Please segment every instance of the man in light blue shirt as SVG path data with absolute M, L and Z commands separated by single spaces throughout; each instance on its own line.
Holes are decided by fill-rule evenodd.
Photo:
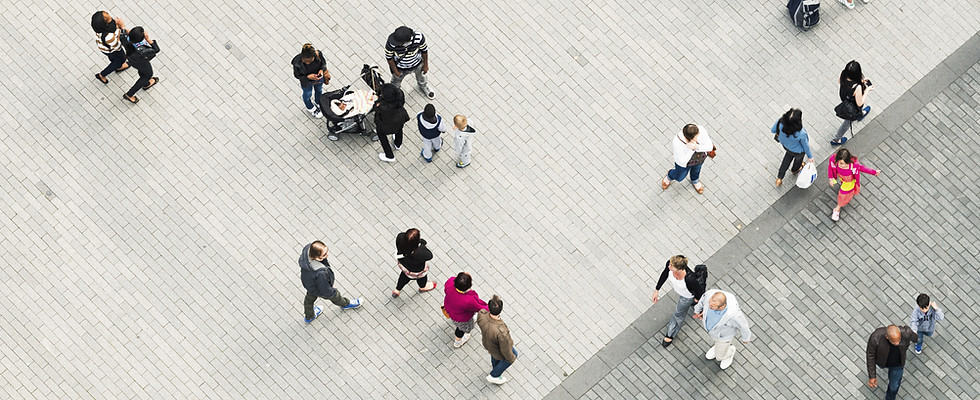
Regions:
M 708 298 L 708 310 L 704 310 L 705 301 L 697 302 L 694 318 L 702 320 L 705 329 L 714 341 L 714 345 L 707 351 L 705 357 L 710 360 L 716 359 L 721 362 L 720 367 L 726 370 L 732 363 L 736 348 L 731 344 L 736 334 L 740 334 L 742 340 L 745 344 L 751 340 L 751 334 L 747 319 L 740 309 L 737 300 L 733 294 L 715 289 L 705 291 L 701 299 Z

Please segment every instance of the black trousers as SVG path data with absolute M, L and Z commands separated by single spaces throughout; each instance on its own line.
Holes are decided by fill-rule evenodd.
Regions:
M 394 158 L 394 156 L 392 148 L 388 141 L 387 136 L 393 133 L 381 133 L 379 130 L 378 134 L 380 143 L 387 158 Z M 394 145 L 397 147 L 401 147 L 403 140 L 403 129 L 399 129 L 395 132 L 393 132 L 394 136 Z
M 777 176 L 778 179 L 784 179 L 787 169 L 789 169 L 791 161 L 792 163 L 792 171 L 794 174 L 800 172 L 805 154 L 806 153 L 795 153 L 787 150 L 783 158 L 778 171 Z
M 319 296 L 309 293 L 306 294 L 304 301 L 304 311 L 306 319 L 311 319 L 315 317 L 314 306 L 315 301 Z M 337 306 L 342 307 L 349 305 L 349 299 L 342 296 L 339 290 L 335 290 L 336 294 L 332 297 L 327 299 Z
M 131 88 L 126 94 L 126 95 L 131 97 L 135 95 L 138 90 L 148 85 L 153 75 L 152 67 L 139 70 L 139 79 Z
M 405 275 L 404 272 L 400 272 L 396 286 L 396 290 L 401 291 L 408 282 L 412 279 Z M 423 277 L 416 279 L 416 280 L 420 289 L 427 285 L 427 276 L 423 276 Z

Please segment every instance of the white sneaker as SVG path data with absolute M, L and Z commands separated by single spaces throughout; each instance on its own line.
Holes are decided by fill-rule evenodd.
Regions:
M 734 354 L 736 349 L 733 345 L 729 351 L 729 357 L 721 361 L 720 366 L 723 370 L 728 368 L 732 363 L 734 359 Z
M 870 3 L 870 0 L 863 0 L 863 1 L 865 4 Z
M 716 349 L 714 346 L 710 348 L 705 355 L 706 359 L 711 360 L 715 359 L 716 355 Z
M 468 333 L 464 333 L 463 337 L 461 339 L 455 340 L 454 341 L 454 345 L 453 343 L 454 348 L 459 348 L 463 346 L 469 339 L 470 338 L 470 334 Z
M 387 158 L 385 154 L 386 153 L 379 153 L 378 155 L 380 160 L 385 162 L 389 162 L 390 163 L 395 161 L 395 158 Z
M 393 142 L 392 145 L 393 150 L 397 151 L 400 150 L 401 146 L 396 145 L 395 146 Z
M 315 118 L 322 118 L 322 114 L 319 109 L 313 108 L 315 109 L 308 109 L 308 112 Z
M 506 382 L 507 382 L 507 378 L 502 376 L 495 378 L 489 375 L 486 378 L 487 381 L 494 384 L 501 385 Z
M 327 138 L 331 141 L 338 141 L 339 139 L 339 137 L 333 134 L 328 134 Z
M 855 7 L 853 0 L 838 0 L 838 1 L 849 9 L 854 9 Z

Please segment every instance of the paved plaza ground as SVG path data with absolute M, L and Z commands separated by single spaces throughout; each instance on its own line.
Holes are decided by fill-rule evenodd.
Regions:
M 960 76 L 941 64 L 964 44 L 976 42 L 980 3 L 970 0 L 935 3 L 876 0 L 850 11 L 826 1 L 821 25 L 804 34 L 789 24 L 782 4 L 731 2 L 664 3 L 636 1 L 432 2 L 198 2 L 166 0 L 157 2 L 6 3 L 2 6 L 4 75 L 0 91 L 0 261 L 0 397 L 11 398 L 564 398 L 659 398 L 666 390 L 713 398 L 847 398 L 884 396 L 863 387 L 863 347 L 869 332 L 881 324 L 906 321 L 916 291 L 929 291 L 949 314 L 922 356 L 911 355 L 903 391 L 907 398 L 977 398 L 980 387 L 970 376 L 976 339 L 977 179 L 980 66 Z M 378 162 L 379 145 L 359 136 L 328 142 L 323 123 L 306 114 L 288 62 L 306 41 L 323 49 L 336 86 L 354 81 L 362 63 L 383 63 L 382 41 L 401 24 L 418 28 L 429 40 L 434 103 L 442 115 L 466 114 L 479 131 L 472 166 L 457 170 L 448 147 L 430 164 L 422 163 L 414 125 L 394 165 Z M 839 70 L 855 58 L 876 85 L 870 118 L 855 126 L 862 161 L 886 172 L 873 178 L 836 225 L 828 221 L 832 191 L 820 182 L 808 191 L 771 186 L 782 151 L 766 132 L 788 107 L 801 107 L 817 159 L 829 157 Z M 756 335 L 727 372 L 702 359 L 706 338 L 689 324 L 668 352 L 648 340 L 661 326 L 635 324 L 673 301 L 651 306 L 649 297 L 665 258 L 677 253 L 730 265 L 710 281 L 739 295 Z M 435 254 L 429 278 L 441 283 L 462 269 L 471 272 L 480 295 L 500 294 L 520 357 L 502 387 L 488 385 L 489 360 L 477 337 L 461 349 L 451 348 L 451 328 L 439 313 L 442 293 L 388 295 L 396 280 L 393 237 L 410 226 L 419 228 Z M 88 19 L 100 8 L 146 28 L 163 49 L 153 64 L 162 81 L 132 106 L 120 98 L 137 77 L 133 70 L 111 75 L 106 86 L 92 76 L 107 63 L 95 47 Z M 296 260 L 304 244 L 324 239 L 342 292 L 367 299 L 362 309 L 341 312 L 325 301 L 323 315 L 309 326 L 302 321 L 302 289 Z M 662 191 L 657 184 L 671 164 L 669 138 L 688 122 L 703 124 L 720 149 L 701 174 L 707 190 L 701 197 L 686 183 Z M 774 212 L 786 220 L 753 242 L 742 238 Z M 635 345 L 599 374 L 589 375 L 603 355 L 617 352 L 626 337 Z M 403 84 L 412 116 L 427 103 L 410 77 Z M 751 243 L 740 259 L 724 260 L 732 243 Z M 911 90 L 932 93 L 919 104 L 902 100 Z M 954 82 L 946 88 L 927 87 L 936 76 Z

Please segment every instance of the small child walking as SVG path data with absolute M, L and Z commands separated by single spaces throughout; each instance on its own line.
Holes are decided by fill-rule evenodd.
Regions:
M 422 145 L 421 156 L 426 162 L 431 163 L 435 152 L 437 152 L 441 149 L 443 141 L 440 135 L 448 131 L 449 127 L 449 122 L 436 113 L 434 105 L 430 103 L 425 106 L 423 111 L 417 115 L 417 119 L 419 131 L 422 137 Z
M 473 137 L 477 132 L 472 126 L 468 125 L 468 121 L 466 117 L 462 115 L 456 115 L 454 118 L 454 129 L 453 131 L 455 143 L 455 148 L 458 158 L 456 166 L 459 168 L 464 168 L 471 164 L 471 160 Z
M 944 313 L 935 302 L 930 302 L 930 296 L 924 293 L 918 295 L 916 299 L 917 306 L 912 312 L 909 325 L 910 329 L 918 334 L 918 340 L 913 349 L 916 354 L 921 354 L 925 336 L 931 337 L 935 330 L 935 323 L 944 319 Z
M 840 180 L 840 186 L 837 198 L 837 206 L 833 209 L 831 218 L 834 222 L 839 220 L 841 208 L 846 205 L 860 192 L 861 186 L 860 178 L 862 173 L 868 173 L 876 176 L 880 174 L 880 170 L 872 169 L 858 163 L 857 157 L 852 155 L 847 149 L 842 148 L 830 157 L 828 168 L 828 172 L 829 182 L 831 187 L 836 186 L 838 177 Z

